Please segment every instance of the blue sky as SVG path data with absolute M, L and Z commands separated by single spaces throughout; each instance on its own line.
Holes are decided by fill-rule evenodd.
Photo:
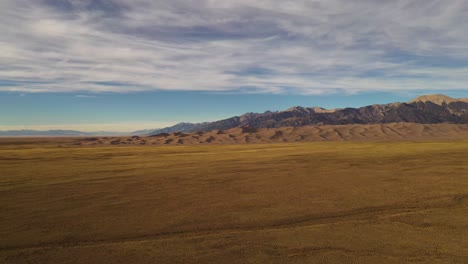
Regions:
M 409 100 L 419 94 L 442 93 L 455 97 L 468 97 L 468 2 L 461 0 L 441 1 L 437 0 L 357 1 L 338 0 L 302 1 L 199 0 L 195 1 L 169 0 L 17 0 L 0 2 L 0 111 L 7 114 L 0 115 L 0 129 L 31 128 L 35 129 L 64 128 L 83 130 L 113 130 L 126 131 L 170 125 L 182 121 L 209 121 L 253 111 L 280 110 L 296 105 L 332 108 Z

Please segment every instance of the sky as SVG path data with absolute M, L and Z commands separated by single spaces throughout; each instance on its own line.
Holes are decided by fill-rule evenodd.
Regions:
M 245 113 L 287 109 L 295 105 L 331 108 L 406 101 L 423 94 L 442 93 L 454 97 L 468 97 L 468 2 L 464 0 L 441 1 L 437 0 L 320 0 L 316 1 L 228 0 L 25 0 L 0 0 L 0 130 L 17 129 L 72 129 L 86 131 L 130 131 L 147 128 L 163 127 L 184 121 L 188 122 L 211 121 Z

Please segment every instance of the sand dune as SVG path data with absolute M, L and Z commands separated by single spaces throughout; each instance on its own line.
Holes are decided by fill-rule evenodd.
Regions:
M 97 137 L 77 139 L 74 144 L 81 145 L 183 145 L 206 144 L 234 144 L 257 143 L 300 142 L 337 141 L 405 141 L 446 139 L 464 139 L 468 138 L 468 124 L 425 124 L 403 123 L 390 123 L 392 124 L 352 125 L 335 125 L 292 127 L 286 127 L 271 129 L 258 129 L 247 127 L 240 127 L 227 130 L 216 130 L 208 132 L 183 133 L 179 132 L 175 133 L 162 133 L 157 135 L 149 136 L 115 137 Z

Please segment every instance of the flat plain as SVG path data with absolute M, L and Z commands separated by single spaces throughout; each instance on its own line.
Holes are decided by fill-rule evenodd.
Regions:
M 0 139 L 0 263 L 382 263 L 468 263 L 468 141 L 398 142 L 309 142 L 262 144 L 167 146 L 72 146 L 76 139 L 45 139 Z

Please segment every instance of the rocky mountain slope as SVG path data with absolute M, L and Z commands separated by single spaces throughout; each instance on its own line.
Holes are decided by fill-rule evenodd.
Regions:
M 211 122 L 194 124 L 186 123 L 181 123 L 171 127 L 155 130 L 148 134 L 153 135 L 161 133 L 180 132 L 195 132 L 200 131 L 223 130 L 239 127 L 268 128 L 291 127 L 298 127 L 310 125 L 335 125 L 358 124 L 382 124 L 404 122 L 426 124 L 451 123 L 456 124 L 468 124 L 468 99 L 456 99 L 443 95 L 424 95 L 406 103 L 395 103 L 380 105 L 376 104 L 359 108 L 353 108 L 333 109 L 329 110 L 317 107 L 293 107 L 284 111 L 274 112 L 268 111 L 264 113 L 249 113 L 239 116 L 235 116 L 227 119 Z

